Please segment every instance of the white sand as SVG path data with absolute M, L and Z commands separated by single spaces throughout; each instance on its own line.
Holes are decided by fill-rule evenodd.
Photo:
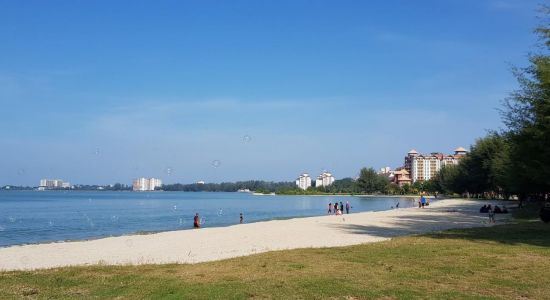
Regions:
M 453 199 L 437 201 L 425 209 L 414 208 L 396 209 L 390 211 L 357 213 L 343 216 L 325 216 L 261 222 L 216 228 L 205 228 L 198 230 L 185 230 L 143 235 L 122 236 L 85 241 L 16 246 L 0 248 L 0 270 L 24 270 L 79 265 L 110 264 L 193 263 L 217 260 L 276 250 L 315 247 L 325 247 L 342 246 L 381 241 L 398 236 L 455 228 L 487 226 L 487 215 L 478 213 L 479 208 L 484 203 L 470 200 Z M 502 222 L 509 215 L 497 215 L 497 224 Z

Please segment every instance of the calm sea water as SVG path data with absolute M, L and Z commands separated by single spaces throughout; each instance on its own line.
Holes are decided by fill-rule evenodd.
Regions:
M 176 192 L 102 192 L 50 191 L 0 191 L 0 246 L 68 240 L 78 240 L 136 233 L 188 229 L 192 227 L 194 213 L 199 213 L 203 227 L 215 227 L 232 225 L 239 223 L 239 213 L 243 213 L 245 222 L 250 222 L 286 218 L 325 215 L 329 202 L 350 202 L 353 212 L 388 210 L 398 202 L 402 208 L 414 205 L 413 201 L 407 198 L 314 196 L 257 196 L 246 193 L 198 193 Z

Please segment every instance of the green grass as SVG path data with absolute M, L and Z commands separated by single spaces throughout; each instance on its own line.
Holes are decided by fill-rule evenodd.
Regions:
M 543 206 L 544 202 L 528 202 L 524 204 L 524 206 L 520 209 L 514 209 L 512 212 L 514 219 L 518 220 L 519 221 L 531 221 L 539 218 L 539 214 L 540 210 Z
M 423 298 L 460 299 L 550 299 L 550 226 L 539 222 L 522 222 L 492 227 L 445 231 L 426 235 L 397 238 L 386 242 L 338 248 L 307 249 L 273 252 L 222 261 L 190 265 L 99 266 L 65 268 L 27 272 L 0 272 L 0 299 L 72 299 L 76 298 L 163 299 L 287 299 L 291 298 L 310 299 L 400 299 Z

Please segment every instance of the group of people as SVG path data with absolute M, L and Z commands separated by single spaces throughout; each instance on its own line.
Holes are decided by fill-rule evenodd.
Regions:
M 489 204 L 490 205 L 485 205 L 480 208 L 479 212 L 482 213 L 490 213 L 491 211 L 498 214 L 499 213 L 508 213 L 508 209 L 504 205 L 501 209 L 498 205 L 496 205 L 493 207 Z
M 199 213 L 196 213 L 194 217 L 193 223 L 193 227 L 196 228 L 200 228 L 201 224 L 201 220 L 199 216 Z M 243 213 L 240 213 L 239 223 L 242 224 L 243 224 L 244 220 Z
M 508 213 L 508 209 L 504 206 L 501 208 L 497 205 L 496 204 L 493 208 L 489 203 L 489 205 L 485 205 L 480 208 L 480 213 L 488 213 L 489 221 L 491 223 L 496 223 L 495 217 L 495 213 Z
M 334 213 L 336 215 L 341 215 L 345 212 L 348 215 L 351 208 L 349 201 L 346 201 L 345 207 L 344 204 L 341 202 L 329 203 L 328 206 L 328 212 L 326 213 L 330 214 Z

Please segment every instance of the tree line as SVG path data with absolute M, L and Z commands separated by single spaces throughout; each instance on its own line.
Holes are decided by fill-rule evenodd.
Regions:
M 198 192 L 236 192 L 241 189 L 247 189 L 251 191 L 263 192 L 267 192 L 269 193 L 291 188 L 295 187 L 294 182 L 277 182 L 254 180 L 250 180 L 248 181 L 214 183 L 207 183 L 201 184 L 197 183 L 189 184 L 182 184 L 178 183 L 174 184 L 164 185 L 159 189 L 166 191 L 175 191 Z
M 467 156 L 460 161 L 458 165 L 444 167 L 433 181 L 437 189 L 443 192 L 472 195 L 477 197 L 504 198 L 515 196 L 522 202 L 527 199 L 547 200 L 550 193 L 550 30 L 548 19 L 544 19 L 544 24 L 535 30 L 541 41 L 540 49 L 534 54 L 529 54 L 529 65 L 524 68 L 515 68 L 513 72 L 519 84 L 519 88 L 504 100 L 501 115 L 505 128 L 491 133 L 475 142 Z M 545 7 L 545 16 L 550 13 L 549 9 Z

